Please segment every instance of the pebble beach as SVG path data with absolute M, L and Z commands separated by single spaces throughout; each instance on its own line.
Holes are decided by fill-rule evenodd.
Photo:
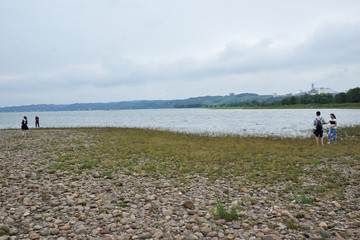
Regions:
M 301 239 L 360 239 L 360 198 L 356 193 L 358 185 L 351 184 L 344 190 L 345 196 L 342 201 L 318 198 L 310 203 L 300 203 L 290 199 L 282 193 L 286 184 L 271 185 L 259 184 L 239 178 L 232 181 L 221 179 L 213 181 L 197 174 L 186 176 L 187 181 L 186 192 L 182 185 L 170 178 L 157 178 L 135 173 L 130 174 L 120 171 L 108 178 L 94 169 L 89 172 L 52 170 L 51 165 L 60 157 L 59 153 L 65 154 L 72 139 L 79 136 L 71 129 L 45 129 L 40 131 L 30 130 L 27 137 L 23 138 L 20 130 L 0 130 L 0 240 L 17 239 L 90 239 L 122 240 L 135 239 L 184 239 L 188 240 L 205 239 L 243 239 L 258 240 Z M 234 205 L 238 210 L 238 219 L 229 221 L 223 219 L 215 218 L 213 212 L 219 202 L 228 210 Z M 349 175 L 356 176 L 360 174 L 359 164 L 346 169 L 339 169 Z M 55 142 L 58 151 L 52 151 Z M 91 138 L 84 133 L 83 139 Z

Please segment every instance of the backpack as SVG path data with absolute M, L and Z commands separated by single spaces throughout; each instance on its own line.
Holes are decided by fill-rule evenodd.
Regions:
M 316 119 L 316 130 L 322 130 L 322 118 L 318 119 Z

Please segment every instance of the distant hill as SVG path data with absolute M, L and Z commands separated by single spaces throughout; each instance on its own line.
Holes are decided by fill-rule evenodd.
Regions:
M 133 109 L 153 109 L 176 108 L 185 108 L 208 107 L 222 106 L 236 103 L 257 101 L 258 102 L 274 102 L 282 99 L 287 96 L 274 97 L 270 95 L 260 95 L 252 93 L 243 93 L 238 95 L 216 96 L 205 96 L 179 100 L 149 100 L 127 101 L 104 103 L 80 103 L 56 105 L 52 104 L 45 104 L 29 105 L 6 107 L 0 107 L 0 112 L 30 112 L 53 111 L 75 111 L 98 110 L 110 110 Z

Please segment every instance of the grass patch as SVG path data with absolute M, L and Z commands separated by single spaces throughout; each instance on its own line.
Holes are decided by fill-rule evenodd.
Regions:
M 297 200 L 298 203 L 307 204 L 311 204 L 315 202 L 315 198 L 312 197 L 305 194 L 302 194 Z
M 237 220 L 239 217 L 238 210 L 236 206 L 232 205 L 230 211 L 227 211 L 223 205 L 218 201 L 217 202 L 215 208 L 214 207 L 211 211 L 211 215 L 216 219 L 223 219 L 227 221 Z
M 116 175 L 120 172 L 127 175 L 144 175 L 158 178 L 165 177 L 183 181 L 190 175 L 207 177 L 213 180 L 222 179 L 237 181 L 239 177 L 245 182 L 263 185 L 277 185 L 281 183 L 286 183 L 283 194 L 299 194 L 298 201 L 302 203 L 314 201 L 308 196 L 327 197 L 341 200 L 345 188 L 349 185 L 359 182 L 360 175 L 348 174 L 346 169 L 358 167 L 360 142 L 360 126 L 338 128 L 338 143 L 324 146 L 316 146 L 314 138 L 285 138 L 261 137 L 218 136 L 214 137 L 145 129 L 121 128 L 79 128 L 67 129 L 75 138 L 69 138 L 68 134 L 58 135 L 56 141 L 46 141 L 41 144 L 51 144 L 42 150 L 54 156 L 49 173 L 59 173 L 63 171 L 79 174 L 97 171 L 105 178 L 116 179 Z M 316 187 L 308 187 L 303 196 L 300 191 L 316 181 Z M 11 151 L 23 151 L 18 146 Z M 44 170 L 39 170 L 37 174 L 41 174 Z M 180 191 L 187 191 L 185 186 Z
M 300 227 L 299 223 L 298 223 L 292 219 L 286 219 L 285 218 L 284 223 L 288 229 L 295 230 L 300 229 Z

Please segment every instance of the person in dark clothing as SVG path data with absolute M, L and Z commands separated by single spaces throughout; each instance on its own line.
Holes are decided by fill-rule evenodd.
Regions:
M 39 118 L 37 115 L 35 118 L 35 126 L 36 128 L 40 127 L 39 124 Z
M 28 123 L 27 118 L 25 115 L 23 118 L 21 127 L 22 131 L 23 137 L 26 137 L 26 131 L 29 129 L 27 125 Z
M 325 124 L 325 122 L 323 118 L 319 115 L 321 114 L 320 111 L 317 111 L 316 114 L 316 118 L 314 120 L 314 134 L 316 138 L 316 144 L 319 145 L 319 137 L 321 141 L 321 145 L 323 145 L 323 124 Z

